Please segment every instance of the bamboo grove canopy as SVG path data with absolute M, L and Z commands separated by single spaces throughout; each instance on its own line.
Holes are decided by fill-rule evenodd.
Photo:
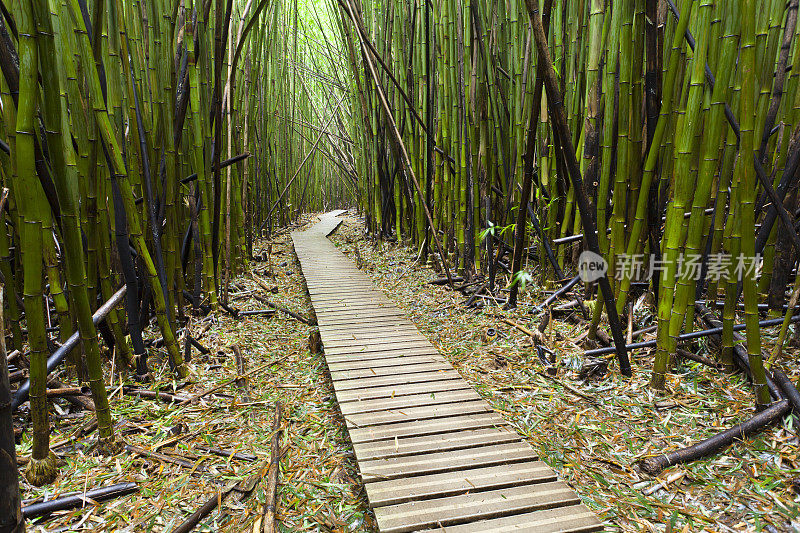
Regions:
M 154 315 L 172 369 L 180 378 L 189 375 L 177 338 L 189 303 L 195 310 L 225 304 L 229 279 L 246 265 L 255 236 L 293 221 L 301 212 L 346 207 L 355 201 L 354 184 L 340 185 L 355 175 L 352 142 L 344 125 L 349 114 L 340 40 L 332 6 L 270 0 L 247 1 L 3 0 L 0 21 L 0 86 L 2 110 L 0 171 L 5 189 L 0 254 L 11 349 L 30 348 L 30 386 L 16 391 L 15 407 L 29 390 L 35 443 L 27 477 L 34 483 L 48 482 L 55 474 L 55 460 L 48 448 L 49 432 L 46 395 L 47 360 L 53 345 L 48 333 L 56 330 L 62 358 L 79 340 L 83 350 L 72 350 L 68 363 L 91 385 L 103 449 L 116 450 L 103 377 L 100 345 L 115 349 L 120 362 L 130 366 L 139 380 L 151 375 L 142 333 Z M 126 294 L 125 310 L 106 305 L 98 323 L 103 342 L 91 317 L 104 302 L 115 301 Z
M 234 0 L 0 0 L 0 141 L 0 171 L 5 189 L 0 254 L 7 324 L 14 350 L 30 349 L 30 397 L 35 442 L 28 479 L 44 484 L 56 474 L 50 450 L 46 395 L 47 360 L 53 351 L 51 331 L 64 347 L 75 334 L 83 349 L 70 352 L 69 364 L 92 388 L 103 449 L 116 449 L 104 383 L 101 346 L 109 347 L 144 380 L 151 372 L 141 332 L 154 318 L 174 373 L 184 378 L 189 372 L 177 339 L 187 312 L 226 305 L 229 279 L 248 265 L 254 240 L 310 211 L 357 207 L 373 237 L 411 241 L 443 268 L 448 279 L 487 274 L 489 291 L 504 288 L 503 272 L 514 278 L 507 304 L 514 306 L 527 264 L 538 262 L 540 279 L 563 282 L 579 269 L 581 249 L 600 255 L 609 270 L 586 284 L 591 339 L 610 327 L 622 373 L 630 374 L 621 321 L 630 301 L 648 285 L 655 295 L 658 336 L 652 385 L 661 389 L 680 334 L 694 329 L 696 299 L 722 300 L 722 365 L 744 364 L 752 378 L 759 408 L 771 402 L 759 327 L 759 302 L 765 299 L 773 316 L 780 316 L 791 296 L 773 362 L 779 362 L 800 282 L 794 274 L 800 243 L 796 231 L 800 153 L 800 45 L 797 38 L 797 1 L 625 0 L 504 1 Z M 740 294 L 744 301 L 746 348 L 742 359 L 734 331 Z M 95 325 L 93 314 L 124 287 L 125 309 L 108 306 Z M 643 256 L 647 273 L 629 268 Z

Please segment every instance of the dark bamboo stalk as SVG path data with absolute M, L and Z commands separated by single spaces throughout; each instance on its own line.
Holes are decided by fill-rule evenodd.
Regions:
M 797 171 L 800 166 L 800 126 L 795 128 L 789 143 L 787 158 L 786 163 L 781 178 L 775 191 L 779 200 L 779 204 L 782 205 L 786 195 L 791 188 L 800 178 L 800 172 Z M 775 220 L 778 215 L 777 208 L 777 204 L 773 203 L 767 210 L 757 234 L 755 249 L 756 254 L 762 253 L 771 233 Z
M 143 342 L 139 308 L 137 300 L 139 295 L 139 281 L 131 252 L 127 218 L 119 186 L 116 179 L 112 177 L 111 184 L 114 209 L 114 225 L 115 241 L 122 269 L 127 291 L 125 306 L 128 319 L 128 324 L 136 365 L 136 374 L 141 381 L 147 381 L 149 374 L 147 363 L 147 352 Z
M 733 347 L 733 361 L 738 368 L 752 380 L 752 374 L 747 350 L 743 342 L 744 339 L 738 333 L 734 333 L 733 339 L 735 343 Z M 706 325 L 715 328 L 721 328 L 723 325 L 711 311 L 705 306 L 701 304 L 695 304 L 695 308 L 698 316 Z M 770 373 L 765 370 L 765 377 L 766 385 L 773 400 L 782 400 L 784 396 L 780 388 L 773 380 Z M 720 340 L 719 331 L 712 334 L 716 340 Z M 780 319 L 781 324 L 784 319 Z M 759 323 L 759 328 L 762 327 Z
M 762 165 L 758 158 L 754 153 L 754 164 L 757 176 L 762 186 L 771 200 L 775 209 L 783 224 L 785 230 L 790 237 L 790 241 L 799 255 L 800 253 L 800 238 L 795 230 L 791 217 L 783 203 L 783 201 L 777 194 L 766 175 Z
M 599 256 L 601 252 L 596 234 L 596 227 L 592 209 L 584 187 L 572 142 L 572 137 L 564 115 L 563 103 L 558 85 L 557 77 L 551 60 L 544 28 L 536 0 L 526 0 L 533 27 L 533 33 L 537 48 L 539 61 L 543 63 L 544 79 L 553 127 L 557 132 L 564 147 L 564 153 L 581 219 L 585 230 L 585 237 L 587 248 Z M 621 324 L 616 309 L 616 301 L 606 272 L 598 281 L 604 300 L 620 367 L 620 372 L 625 376 L 632 375 Z
M 0 336 L 0 533 L 24 533 L 25 527 L 21 507 L 19 484 L 19 475 L 17 467 L 16 451 L 11 402 L 11 393 L 5 343 L 5 331 Z M 3 306 L 0 304 L 0 325 L 4 324 L 3 319 Z M 0 284 L 0 302 L 2 302 L 4 287 Z
M 779 369 L 774 368 L 772 370 L 772 376 L 773 380 L 778 386 L 791 405 L 792 410 L 795 416 L 800 416 L 800 393 L 791 380 Z
M 157 215 L 157 208 L 153 191 L 150 161 L 148 153 L 147 137 L 144 128 L 141 109 L 133 65 L 130 60 L 131 87 L 133 92 L 135 114 L 139 143 L 139 149 L 142 166 L 142 170 L 145 193 L 153 240 L 155 262 L 168 315 L 173 321 L 172 305 L 170 305 L 170 293 L 167 282 L 160 232 L 160 226 L 156 221 L 160 220 Z M 128 40 L 128 49 L 131 44 Z
M 773 128 L 780 106 L 784 92 L 784 83 L 786 78 L 787 68 L 786 68 L 790 53 L 792 42 L 794 38 L 798 14 L 798 0 L 789 0 L 784 28 L 784 36 L 782 41 L 773 84 L 773 92 L 763 130 L 761 143 L 757 157 L 757 161 L 764 161 L 770 136 L 772 135 Z
M 537 233 L 544 248 L 549 261 L 553 267 L 557 279 L 564 279 L 564 274 L 555 256 L 549 241 L 549 239 L 542 229 L 537 217 L 531 205 L 529 203 L 527 207 L 529 216 L 536 232 Z
M 511 268 L 513 276 L 520 271 L 526 232 L 526 226 L 525 222 L 527 217 L 534 173 L 536 137 L 541 108 L 541 97 L 543 88 L 544 68 L 540 62 L 537 66 L 536 81 L 533 99 L 533 107 L 529 118 L 527 138 L 524 159 L 524 174 L 520 202 L 517 215 L 515 234 L 515 242 Z M 514 283 L 511 287 L 507 306 L 511 308 L 516 306 L 519 288 L 519 283 Z M 552 1 L 545 2 L 544 12 L 547 16 L 550 12 Z M 531 209 L 531 218 L 535 220 L 535 215 Z M 548 251 L 553 255 L 547 244 Z

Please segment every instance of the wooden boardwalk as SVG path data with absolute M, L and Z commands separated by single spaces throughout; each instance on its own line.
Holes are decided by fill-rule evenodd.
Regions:
M 602 524 L 569 487 L 545 464 L 539 460 L 535 452 L 463 379 L 392 302 L 326 238 L 340 223 L 336 212 L 321 216 L 321 221 L 309 230 L 291 234 L 317 318 L 326 358 L 338 402 L 352 442 L 366 492 L 382 533 L 422 531 L 455 533 L 546 532 L 582 532 L 603 530 Z

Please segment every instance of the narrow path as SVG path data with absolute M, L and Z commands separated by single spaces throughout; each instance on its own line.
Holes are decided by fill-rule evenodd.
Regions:
M 320 222 L 308 230 L 291 234 L 318 322 L 326 359 L 338 402 L 349 432 L 368 497 L 382 533 L 422 531 L 445 531 L 449 533 L 486 533 L 511 531 L 550 532 L 581 532 L 602 530 L 602 524 L 565 483 L 557 480 L 555 472 L 539 460 L 532 448 L 471 388 L 418 330 L 327 237 L 340 224 L 339 211 L 323 215 Z

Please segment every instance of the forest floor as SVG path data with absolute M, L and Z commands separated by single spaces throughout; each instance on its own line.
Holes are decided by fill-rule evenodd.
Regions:
M 68 403 L 56 399 L 52 448 L 64 461 L 59 478 L 51 485 L 35 489 L 23 480 L 23 499 L 54 498 L 64 493 L 124 482 L 136 482 L 140 492 L 93 507 L 56 513 L 40 525 L 28 524 L 28 531 L 170 532 L 215 493 L 254 475 L 261 480 L 249 496 L 234 492 L 194 530 L 198 531 L 249 532 L 265 501 L 266 477 L 276 400 L 282 404 L 282 446 L 278 509 L 279 532 L 313 531 L 330 532 L 375 531 L 374 520 L 358 477 L 355 461 L 322 356 L 310 353 L 308 339 L 313 328 L 278 311 L 271 317 L 255 316 L 236 319 L 224 312 L 191 319 L 189 330 L 211 352 L 206 356 L 193 352 L 191 383 L 184 387 L 172 380 L 164 352 L 151 348 L 151 373 L 164 379 L 147 388 L 174 393 L 183 399 L 239 376 L 232 346 L 238 344 L 250 374 L 245 391 L 232 383 L 194 403 L 182 406 L 121 394 L 120 383 L 128 379 L 118 374 L 108 382 L 112 412 L 118 433 L 128 444 L 189 462 L 187 467 L 125 451 L 109 458 L 90 453 L 94 435 L 76 440 L 73 435 L 95 418 L 91 412 L 71 414 Z M 312 313 L 287 230 L 272 239 L 272 276 L 267 262 L 252 262 L 251 271 L 231 281 L 231 305 L 241 310 L 255 310 L 267 307 L 254 294 L 308 318 Z M 241 453 L 247 460 L 218 456 L 199 449 L 198 444 Z M 30 431 L 25 431 L 17 456 L 28 457 L 30 452 Z M 257 256 L 266 249 L 266 241 L 255 247 Z M 182 432 L 174 437 L 169 430 L 180 425 Z M 266 292 L 258 280 L 276 289 Z
M 800 526 L 800 459 L 796 431 L 790 420 L 708 459 L 668 469 L 657 479 L 640 473 L 634 465 L 643 457 L 694 443 L 752 416 L 752 390 L 741 375 L 725 376 L 699 363 L 683 363 L 668 377 L 668 393 L 659 397 L 648 389 L 651 355 L 646 350 L 633 354 L 634 378 L 621 378 L 611 357 L 606 375 L 587 381 L 579 380 L 586 324 L 566 317 L 553 320 L 544 337 L 557 356 L 558 375 L 548 376 L 535 353 L 530 337 L 518 328 L 536 329 L 528 310 L 543 298 L 542 288 L 530 283 L 516 311 L 494 306 L 467 308 L 463 294 L 428 283 L 440 275 L 416 261 L 418 249 L 400 244 L 375 243 L 365 237 L 362 223 L 349 217 L 332 237 L 335 244 L 360 263 L 363 271 L 398 305 L 473 387 L 527 439 L 543 459 L 607 522 L 609 531 L 796 531 Z M 313 328 L 280 312 L 271 317 L 234 318 L 224 312 L 192 319 L 188 329 L 211 353 L 193 355 L 191 381 L 185 387 L 171 379 L 164 352 L 151 348 L 153 373 L 163 379 L 148 387 L 185 398 L 239 376 L 232 346 L 239 345 L 249 371 L 246 391 L 231 383 L 191 404 L 177 405 L 122 394 L 123 374 L 110 376 L 111 405 L 118 433 L 129 444 L 189 462 L 185 467 L 127 451 L 109 458 L 90 453 L 94 435 L 74 438 L 94 418 L 91 412 L 74 412 L 64 400 L 55 400 L 53 449 L 64 461 L 59 478 L 48 487 L 34 488 L 23 482 L 23 499 L 52 498 L 64 493 L 133 480 L 140 492 L 90 508 L 61 512 L 28 531 L 171 531 L 217 491 L 266 472 L 276 400 L 284 406 L 278 516 L 279 531 L 376 532 L 374 517 L 369 509 L 322 355 L 309 352 L 308 338 Z M 272 262 L 252 262 L 250 271 L 231 281 L 231 304 L 242 311 L 266 308 L 256 295 L 308 318 L 311 307 L 287 229 L 271 239 Z M 264 476 L 250 495 L 234 493 L 196 531 L 249 531 L 266 501 Z M 199 449 L 199 444 L 239 452 L 243 458 L 220 457 Z M 30 453 L 30 432 L 26 430 L 17 454 L 24 458 Z M 270 243 L 262 242 L 254 250 L 258 256 Z M 648 325 L 647 317 L 637 316 L 639 328 Z M 174 437 L 170 430 L 178 425 L 182 431 Z
M 657 479 L 640 472 L 635 465 L 642 458 L 695 443 L 753 416 L 753 391 L 742 375 L 727 376 L 697 362 L 682 362 L 668 377 L 667 394 L 655 395 L 648 386 L 653 355 L 647 349 L 632 353 L 633 379 L 621 378 L 612 355 L 608 360 L 610 370 L 603 377 L 585 381 L 577 377 L 583 363 L 581 339 L 587 334 L 587 324 L 576 317 L 554 319 L 545 334 L 547 345 L 557 353 L 558 376 L 548 377 L 529 336 L 514 325 L 533 331 L 537 328 L 528 311 L 545 297 L 536 283 L 528 284 L 517 309 L 510 312 L 495 305 L 467 309 L 464 294 L 429 283 L 443 275 L 417 263 L 418 249 L 400 244 L 377 243 L 364 237 L 363 223 L 350 218 L 331 236 L 339 249 L 362 263 L 362 270 L 399 306 L 470 384 L 523 435 L 538 452 L 607 524 L 609 531 L 800 531 L 800 452 L 796 428 L 790 420 L 707 459 L 666 469 Z M 641 311 L 635 329 L 646 327 L 653 321 Z M 790 348 L 786 359 L 797 360 L 798 351 Z M 713 358 L 703 344 L 697 351 Z M 785 369 L 795 379 L 797 370 Z M 485 335 L 492 328 L 498 335 Z

